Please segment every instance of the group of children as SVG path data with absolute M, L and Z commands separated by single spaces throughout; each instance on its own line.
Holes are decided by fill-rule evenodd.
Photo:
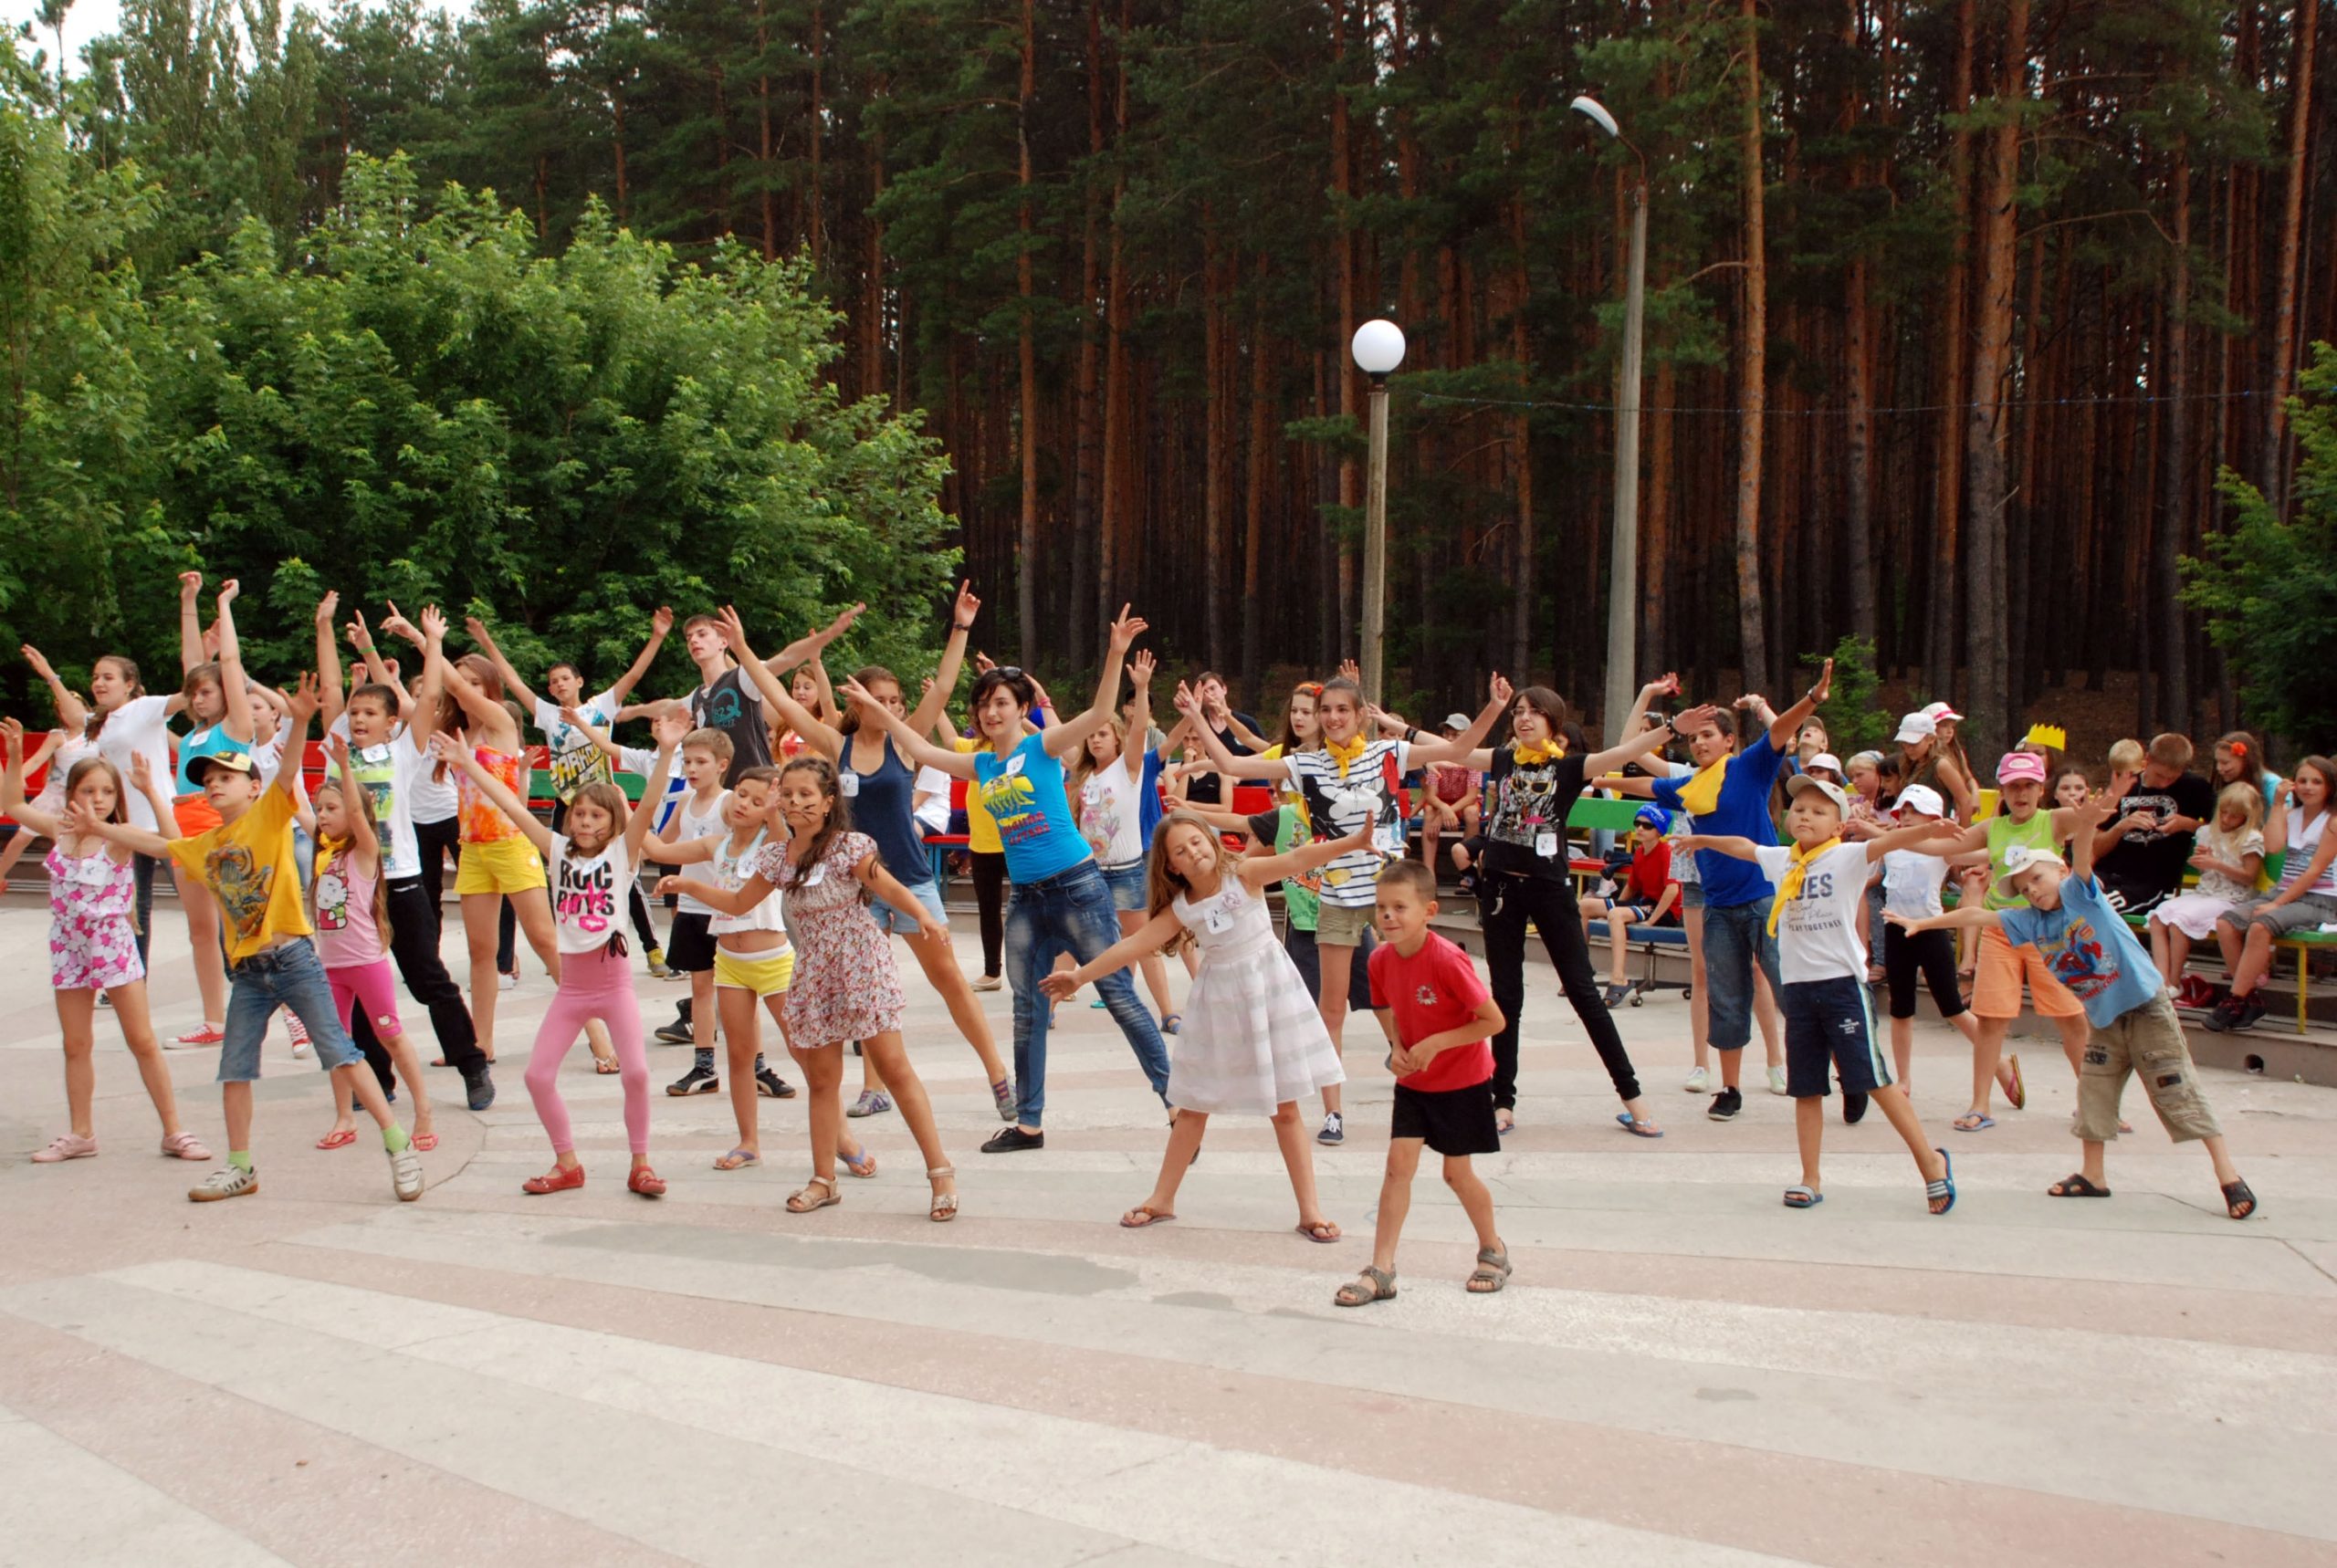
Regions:
M 861 607 L 764 660 L 728 609 L 683 625 L 700 684 L 684 698 L 626 706 L 673 622 L 665 610 L 627 676 L 597 695 L 564 663 L 538 699 L 476 620 L 477 653 L 450 659 L 436 609 L 382 622 L 420 655 L 410 689 L 352 624 L 368 679 L 342 698 L 332 597 L 318 606 L 318 670 L 274 694 L 244 676 L 226 583 L 206 630 L 191 573 L 182 597 L 188 689 L 149 700 L 126 658 L 99 659 L 86 707 L 26 649 L 79 741 L 52 737 L 49 789 L 27 802 L 24 734 L 11 722 L 0 807 L 51 841 L 52 951 L 73 1128 L 35 1158 L 50 1163 L 94 1155 L 89 1061 L 95 1004 L 112 1004 L 177 1158 L 211 1157 L 179 1124 L 142 994 L 150 861 L 182 876 L 200 984 L 215 958 L 228 1162 L 192 1191 L 199 1202 L 255 1193 L 250 1090 L 271 1018 L 285 1011 L 332 1080 L 339 1114 L 322 1147 L 353 1142 L 355 1105 L 379 1126 L 399 1198 L 416 1198 L 436 1132 L 390 976 L 393 960 L 477 1109 L 491 1102 L 497 925 L 507 904 L 558 984 L 525 1074 L 555 1163 L 523 1188 L 544 1195 L 584 1185 L 557 1071 L 580 1033 L 623 1087 L 632 1192 L 655 1198 L 647 1061 L 625 930 L 692 983 L 686 1024 L 700 1058 L 676 1093 L 712 1090 L 718 1032 L 739 1136 L 717 1169 L 760 1165 L 759 1098 L 794 1096 L 759 1051 L 766 1010 L 808 1083 L 812 1179 L 786 1201 L 799 1214 L 842 1202 L 837 1169 L 872 1177 L 877 1159 L 849 1128 L 875 1097 L 900 1112 L 924 1157 L 935 1222 L 959 1213 L 956 1176 L 899 1029 L 904 1003 L 887 934 L 902 935 L 981 1064 L 1004 1127 L 985 1153 L 1043 1148 L 1046 1034 L 1058 1005 L 1094 985 L 1172 1118 L 1155 1188 L 1122 1225 L 1167 1222 L 1212 1114 L 1264 1115 L 1274 1128 L 1306 1239 L 1339 1239 L 1318 1200 L 1300 1103 L 1322 1095 L 1321 1145 L 1343 1143 L 1341 1032 L 1351 1006 L 1368 1006 L 1385 1034 L 1396 1094 L 1372 1264 L 1336 1295 L 1352 1307 L 1394 1295 L 1396 1246 L 1420 1157 L 1433 1149 L 1479 1236 L 1472 1292 L 1502 1290 L 1512 1266 L 1472 1160 L 1514 1127 L 1525 933 L 1537 928 L 1637 1137 L 1662 1137 L 1597 984 L 1585 923 L 1609 920 L 1618 985 L 1628 927 L 1681 912 L 1692 936 L 1699 1047 L 1722 1053 L 1714 1120 L 1740 1111 L 1739 1063 L 1756 1016 L 1782 1020 L 1771 1086 L 1795 1099 L 1802 1169 L 1787 1205 L 1821 1204 L 1822 1103 L 1839 1080 L 1850 1122 L 1874 1103 L 1910 1148 L 1934 1215 L 1954 1206 L 1953 1162 L 1926 1137 L 1904 1091 L 1916 976 L 1975 1042 L 1976 1130 L 2023 982 L 2062 1029 L 2080 1076 L 2084 1166 L 2056 1195 L 2106 1195 L 2101 1161 L 2125 1076 L 2139 1070 L 2170 1132 L 2206 1141 L 2234 1217 L 2255 1207 L 2196 1087 L 2157 973 L 2091 873 L 2096 848 L 2176 830 L 2184 818 L 2080 800 L 2046 812 L 2043 759 L 2016 751 L 1997 771 L 2004 810 L 1969 827 L 1972 771 L 1934 714 L 1909 716 L 1896 793 L 1887 801 L 1810 737 L 1832 670 L 1782 715 L 1746 699 L 1763 730 L 1738 749 L 1734 714 L 1709 706 L 1640 723 L 1675 682 L 1651 683 L 1613 747 L 1590 751 L 1556 693 L 1493 678 L 1484 707 L 1429 737 L 1371 706 L 1350 674 L 1294 690 L 1275 742 L 1226 706 L 1221 681 L 1178 686 L 1174 731 L 1151 728 L 1149 654 L 1128 655 L 1146 623 L 1122 610 L 1090 706 L 1064 717 L 1024 671 L 987 665 L 974 682 L 972 735 L 954 734 L 945 713 L 980 601 L 961 590 L 940 666 L 912 713 L 892 672 L 869 665 L 830 692 L 820 657 Z M 935 780 L 957 776 L 997 840 L 1011 889 L 1002 944 L 1014 1000 L 1011 1076 L 954 954 L 925 836 Z M 1467 782 L 1425 792 L 1439 825 L 1462 832 L 1493 981 L 1439 934 L 1433 864 L 1405 860 L 1399 781 L 1419 768 Z M 2337 908 L 2319 834 L 2332 778 L 2309 765 L 2278 794 L 2290 878 L 2254 904 L 2233 956 L 2244 972 L 2258 930 Z M 1576 898 L 1566 821 L 1577 798 L 1596 788 L 1642 796 L 1624 888 L 1595 904 Z M 1175 747 L 1195 748 L 1217 779 L 1268 784 L 1273 807 L 1251 817 L 1161 799 Z M 2199 858 L 2203 896 L 2252 884 L 2263 842 L 2221 815 Z M 468 1009 L 437 959 L 440 847 L 453 851 L 473 977 Z M 1886 1057 L 1871 1015 L 1869 886 L 1881 883 L 1894 1051 Z M 521 713 L 530 712 L 551 756 L 552 821 L 531 814 Z M 1975 1023 L 1963 1018 L 1949 925 L 1980 929 Z M 1986 894 L 1944 914 L 1940 884 L 1959 861 L 1987 867 Z M 328 727 L 326 783 L 310 801 L 298 760 L 320 708 Z M 678 909 L 661 946 L 638 888 L 648 862 Z M 1182 1014 L 1171 1009 L 1162 953 L 1181 953 L 1193 977 Z M 849 1113 L 841 1086 L 844 1046 L 860 1048 L 867 1086 Z M 2153 912 L 2195 940 L 2205 912 L 2177 898 Z M 453 799 L 451 844 L 421 831 L 441 789 Z M 613 725 L 650 718 L 655 750 L 618 746 Z M 184 710 L 174 800 L 162 723 Z M 1282 883 L 1290 934 L 1276 941 L 1264 894 Z M 1144 965 L 1159 1017 L 1141 1006 L 1127 970 Z M 2155 747 L 2136 781 L 2169 789 Z M 618 768 L 646 779 L 637 808 L 614 780 Z M 412 1103 L 411 1132 L 390 1109 L 397 1086 Z

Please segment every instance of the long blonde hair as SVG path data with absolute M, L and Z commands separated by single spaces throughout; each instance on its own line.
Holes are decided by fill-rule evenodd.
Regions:
M 1216 852 L 1216 868 L 1221 878 L 1236 874 L 1236 858 L 1226 847 L 1221 835 L 1196 812 L 1182 808 L 1168 811 L 1155 828 L 1147 864 L 1148 918 L 1155 917 L 1172 905 L 1178 896 L 1192 894 L 1190 884 L 1169 863 L 1167 842 L 1170 830 L 1182 824 L 1202 832 Z M 1181 926 L 1175 936 L 1162 947 L 1164 952 L 1178 953 L 1189 938 Z

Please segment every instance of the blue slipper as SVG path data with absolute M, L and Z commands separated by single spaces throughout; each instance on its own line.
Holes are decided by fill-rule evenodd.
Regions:
M 1617 1113 L 1615 1120 L 1623 1127 L 1635 1135 L 1651 1138 L 1662 1138 L 1665 1134 L 1662 1130 L 1647 1128 L 1638 1124 L 1632 1114 L 1629 1112 Z
M 1957 1191 L 1953 1177 L 1952 1158 L 1944 1148 L 1936 1148 L 1935 1152 L 1941 1154 L 1944 1163 L 1944 1173 L 1941 1179 L 1927 1182 L 1927 1202 L 1936 1202 L 1944 1198 L 1945 1205 L 1932 1211 L 1936 1215 L 1944 1215 L 1953 1209 Z
M 1783 1199 L 1785 1206 L 1790 1208 L 1804 1209 L 1813 1207 L 1824 1201 L 1824 1195 L 1804 1185 L 1797 1184 L 1786 1189 Z
M 1975 1120 L 1972 1120 L 1972 1113 L 1967 1113 L 1965 1116 L 1957 1118 L 1953 1124 L 1956 1130 L 1965 1132 L 1977 1132 L 1992 1129 L 1996 1124 L 1993 1117 L 1981 1113 Z

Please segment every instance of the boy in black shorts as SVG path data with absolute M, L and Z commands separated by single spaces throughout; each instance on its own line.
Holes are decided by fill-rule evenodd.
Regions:
M 1423 1145 L 1444 1156 L 1443 1176 L 1461 1202 L 1478 1236 L 1477 1265 L 1466 1282 L 1471 1294 L 1501 1291 L 1513 1270 L 1495 1228 L 1492 1195 L 1470 1165 L 1472 1155 L 1498 1153 L 1500 1145 L 1491 1091 L 1493 1063 L 1490 1042 L 1504 1021 L 1465 953 L 1428 928 L 1437 906 L 1434 872 L 1420 861 L 1396 861 L 1382 869 L 1376 888 L 1375 918 L 1382 942 L 1368 962 L 1372 1006 L 1390 1045 L 1389 1064 L 1397 1074 L 1390 1143 L 1378 1212 L 1373 1263 L 1334 1296 L 1338 1306 L 1357 1306 L 1395 1297 L 1395 1253 Z
M 1788 1095 L 1794 1098 L 1802 1179 L 1783 1195 L 1786 1207 L 1806 1210 L 1824 1202 L 1818 1160 L 1830 1069 L 1840 1077 L 1849 1121 L 1871 1095 L 1905 1143 L 1926 1181 L 1930 1212 L 1944 1216 L 1955 1202 L 1951 1164 L 1944 1149 L 1931 1147 L 1905 1092 L 1896 1082 L 1874 1031 L 1862 935 L 1869 867 L 1892 851 L 1963 831 L 1953 821 L 1925 821 L 1855 843 L 1841 839 L 1850 802 L 1837 785 L 1803 774 L 1791 777 L 1786 826 L 1792 846 L 1758 845 L 1740 836 L 1690 834 L 1680 845 L 1755 862 L 1776 887 L 1768 929 L 1778 944 Z

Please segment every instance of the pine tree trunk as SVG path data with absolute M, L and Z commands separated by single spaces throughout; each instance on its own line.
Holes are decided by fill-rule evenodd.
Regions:
M 777 193 L 773 173 L 774 152 L 773 117 L 769 61 L 770 39 L 765 0 L 756 0 L 758 65 L 759 157 L 760 182 L 761 249 L 765 261 L 774 260 L 779 253 Z
M 1100 465 L 1102 493 L 1098 528 L 1094 628 L 1107 624 L 1116 612 L 1118 578 L 1118 538 L 1127 506 L 1122 452 L 1131 440 L 1127 404 L 1129 385 L 1126 337 L 1127 304 L 1123 212 L 1127 181 L 1124 165 L 1116 172 L 1110 218 L 1106 293 L 1106 360 L 1103 440 Z M 1122 0 L 1116 40 L 1115 145 L 1125 149 L 1128 122 L 1128 86 L 1127 51 L 1130 27 L 1130 0 Z
M 1649 458 L 1642 498 L 1639 670 L 1649 673 L 1671 669 L 1665 617 L 1671 547 L 1672 468 L 1673 461 L 1673 406 L 1676 400 L 1676 369 L 1667 357 L 1656 361 L 1652 398 L 1648 407 Z
M 868 139 L 869 203 L 865 216 L 865 242 L 862 280 L 861 360 L 861 395 L 881 394 L 886 386 L 883 363 L 885 268 L 885 225 L 878 214 L 885 188 L 885 144 L 882 131 L 871 129 Z M 881 76 L 875 82 L 873 96 L 882 98 L 886 86 Z
M 2284 215 L 2280 239 L 2278 280 L 2270 307 L 2271 327 L 2261 489 L 2278 513 L 2285 509 L 2287 481 L 2285 401 L 2289 395 L 2296 343 L 2300 250 L 2303 241 L 2305 180 L 2311 110 L 2317 19 L 2322 0 L 2298 0 L 2290 73 L 2290 120 Z
M 1255 257 L 1253 320 L 1250 350 L 1250 396 L 1251 427 L 1247 462 L 1242 614 L 1242 687 L 1257 716 L 1265 719 L 1267 706 L 1263 689 L 1263 666 L 1261 604 L 1266 480 L 1273 450 L 1273 406 L 1264 298 L 1271 263 L 1263 251 Z
M 1850 631 L 1854 636 L 1872 643 L 1878 635 L 1873 555 L 1872 348 L 1871 341 L 1870 264 L 1862 255 L 1851 262 L 1849 272 L 1844 347 L 1848 411 L 1845 455 L 1844 568 L 1849 579 Z
M 1223 267 L 1212 203 L 1203 202 L 1204 252 L 1203 276 L 1205 384 L 1203 401 L 1203 525 L 1206 563 L 1203 574 L 1203 643 L 1207 663 L 1213 669 L 1223 669 L 1227 653 L 1224 618 L 1229 568 L 1226 505 L 1227 396 L 1227 330 L 1221 275 Z
M 1018 252 L 1016 271 L 1019 308 L 1019 413 L 1021 507 L 1016 569 L 1021 658 L 1024 668 L 1036 667 L 1039 651 L 1036 588 L 1040 560 L 1038 542 L 1038 403 L 1034 314 L 1032 167 L 1030 115 L 1035 94 L 1035 0 L 1022 0 L 1021 60 L 1018 101 Z
M 1959 408 L 1966 395 L 1967 313 L 1970 288 L 1969 244 L 1973 175 L 1970 130 L 1960 127 L 1953 132 L 1949 168 L 1954 207 L 1949 220 L 1954 251 L 1944 289 L 1939 340 L 1942 357 L 1936 401 L 1941 406 L 1934 485 L 1934 570 L 1928 591 L 1925 665 L 1928 687 L 1944 696 L 1956 690 L 1958 538 L 1962 511 L 1964 413 Z M 1957 37 L 1948 108 L 1958 116 L 1968 114 L 1973 99 L 1976 35 L 1975 0 L 1957 0 Z
M 1084 589 L 1092 580 L 1098 522 L 1096 483 L 1100 351 L 1095 313 L 1100 275 L 1100 196 L 1093 166 L 1084 178 L 1080 289 L 1077 306 L 1080 339 L 1077 367 L 1073 484 L 1071 573 L 1072 591 L 1071 648 L 1079 655 L 1096 644 L 1095 596 Z M 1100 167 L 1107 145 L 1106 136 L 1101 0 L 1089 0 L 1085 16 L 1088 145 L 1091 165 Z
M 2029 0 L 2007 0 L 1996 96 L 2002 119 L 1988 132 L 1980 204 L 1980 275 L 1966 430 L 1967 497 L 1965 543 L 1970 728 L 1992 746 L 2007 741 L 2009 712 L 2006 601 L 2006 512 L 2008 497 L 2006 455 L 2010 412 L 2007 406 L 2017 268 L 2015 195 L 2018 172 L 2020 124 L 2014 107 L 2026 97 Z
M 1512 641 L 1506 655 L 1507 667 L 1522 685 L 1532 673 L 1533 613 L 1535 606 L 1536 544 L 1531 434 L 1529 411 L 1520 406 L 1512 418 L 1511 440 L 1514 458 L 1514 503 L 1515 509 L 1515 575 L 1513 581 Z M 1522 196 L 1514 196 L 1510 204 L 1510 238 L 1514 259 L 1511 292 L 1511 353 L 1522 377 L 1527 376 L 1531 359 L 1527 319 L 1530 283 L 1528 274 L 1525 204 Z M 1611 727 L 1616 716 L 1607 716 L 1606 721 Z M 1530 379 L 1520 396 L 1530 391 Z
M 815 273 L 824 259 L 824 234 L 823 219 L 824 131 L 823 126 L 824 46 L 823 9 L 820 0 L 813 0 L 810 16 L 810 100 L 808 120 L 810 165 L 806 207 L 811 255 Z
M 1740 657 L 1743 678 L 1748 690 L 1766 690 L 1771 672 L 1764 608 L 1760 529 L 1766 382 L 1766 298 L 1763 134 L 1756 0 L 1741 0 L 1745 26 L 1740 151 L 1745 187 L 1743 312 L 1739 326 L 1743 346 L 1734 549 Z
M 2185 545 L 2190 486 L 2188 396 L 2191 204 L 2188 149 L 2178 151 L 2173 172 L 2173 265 L 2169 277 L 2161 352 L 2164 427 L 2161 445 L 2161 476 L 2155 553 L 2154 613 L 2146 619 L 2164 631 L 2159 710 L 2160 722 L 2179 731 L 2189 727 L 2192 702 L 2179 558 Z

